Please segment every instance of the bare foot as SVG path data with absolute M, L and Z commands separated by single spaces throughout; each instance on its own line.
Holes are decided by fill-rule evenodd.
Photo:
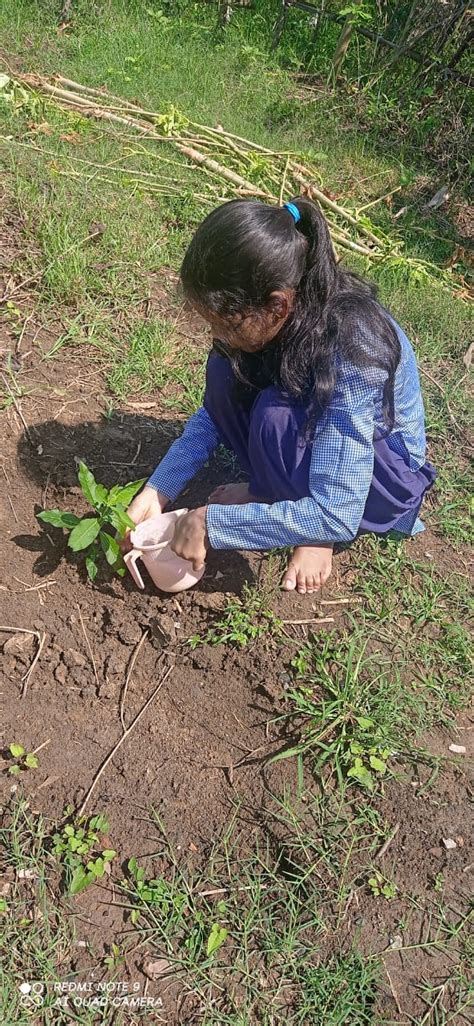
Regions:
M 225 505 L 230 504 L 243 504 L 255 501 L 249 490 L 249 485 L 245 482 L 239 482 L 219 486 L 209 496 L 208 502 Z
M 285 591 L 295 590 L 300 594 L 311 593 L 320 588 L 331 575 L 333 545 L 329 543 L 325 545 L 296 547 L 289 561 L 282 586 Z

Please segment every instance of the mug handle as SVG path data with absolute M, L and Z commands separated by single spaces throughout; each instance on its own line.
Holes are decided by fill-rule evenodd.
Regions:
M 136 565 L 137 560 L 142 557 L 142 552 L 138 549 L 134 549 L 124 554 L 124 562 L 138 588 L 144 590 L 145 586 L 141 575 Z

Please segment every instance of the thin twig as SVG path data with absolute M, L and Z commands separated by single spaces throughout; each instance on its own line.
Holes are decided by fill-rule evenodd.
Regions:
M 384 967 L 390 986 L 390 987 L 399 1015 L 403 1015 L 403 1011 L 401 1007 L 399 999 L 388 969 L 384 960 Z
M 40 590 L 57 583 L 55 580 L 51 579 L 34 586 L 30 586 L 25 582 L 13 575 L 13 579 L 24 586 L 25 590 L 25 593 L 28 592 Z
M 120 719 L 123 730 L 125 734 L 126 728 L 124 718 L 124 711 L 127 692 L 128 687 L 137 657 L 144 642 L 149 633 L 149 628 L 146 628 L 133 652 L 120 698 L 119 709 Z
M 48 739 L 36 748 L 35 748 L 31 754 L 36 754 L 48 745 L 51 741 L 51 739 Z
M 39 642 L 38 650 L 27 672 L 22 679 L 23 685 L 20 697 L 23 699 L 26 695 L 27 690 L 31 677 L 40 657 L 46 638 L 46 631 L 40 636 L 38 631 L 37 635 Z
M 94 656 L 92 649 L 86 630 L 82 616 L 80 608 L 76 603 L 79 614 L 81 625 L 86 642 L 88 648 L 94 671 L 97 687 L 98 688 L 100 687 L 100 683 L 98 675 L 95 661 Z
M 11 498 L 9 494 L 8 496 L 8 500 L 16 523 L 20 523 L 17 515 Z
M 164 684 L 170 673 L 173 668 L 171 665 L 165 673 L 151 695 L 144 704 L 120 738 L 114 746 L 99 768 L 78 810 L 78 815 L 82 815 L 87 804 L 95 788 L 103 773 L 119 749 L 150 705 Z
M 318 624 L 334 622 L 334 617 L 323 617 L 319 618 L 304 619 L 294 620 L 282 620 L 281 622 L 285 625 L 297 625 Z
M 23 685 L 20 697 L 23 699 L 25 697 L 30 677 L 39 659 L 46 637 L 46 632 L 41 635 L 39 631 L 19 627 L 0 625 L 0 631 L 11 633 L 29 634 L 37 638 L 38 642 L 38 650 L 28 670 L 22 679 Z
M 378 859 L 382 858 L 386 853 L 389 847 L 397 835 L 401 826 L 399 820 L 395 825 L 393 829 L 384 843 L 376 854 L 374 858 Z
M 283 204 L 283 198 L 288 170 L 290 160 L 290 156 L 288 154 L 286 161 L 282 179 L 280 188 L 279 199 L 279 206 L 281 207 Z

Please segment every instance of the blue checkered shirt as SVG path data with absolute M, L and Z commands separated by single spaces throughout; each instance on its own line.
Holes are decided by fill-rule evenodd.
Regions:
M 209 504 L 207 510 L 207 530 L 211 548 L 258 550 L 323 542 L 348 542 L 357 535 L 372 479 L 374 462 L 374 437 L 384 432 L 382 401 L 385 373 L 374 367 L 360 368 L 348 362 L 341 362 L 338 369 L 337 383 L 331 402 L 315 427 L 309 476 L 309 495 L 296 501 L 285 500 L 269 504 L 254 501 L 244 505 L 227 505 Z M 426 461 L 426 447 L 423 405 L 415 356 L 410 343 L 397 324 L 402 353 L 394 384 L 395 424 L 386 441 L 392 450 L 401 455 L 411 470 L 416 472 Z M 173 444 L 147 483 L 174 501 L 220 443 L 219 433 L 208 412 L 202 406 L 188 421 L 182 434 Z M 416 513 L 410 512 L 401 517 L 395 526 L 401 533 L 414 534 L 424 528 Z

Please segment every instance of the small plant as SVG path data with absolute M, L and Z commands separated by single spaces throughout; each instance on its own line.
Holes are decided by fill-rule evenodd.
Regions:
M 291 668 L 295 670 L 297 678 L 303 678 L 307 677 L 310 671 L 312 660 L 312 649 L 309 647 L 303 647 L 295 656 L 290 663 Z
M 110 953 L 104 957 L 103 961 L 105 966 L 111 971 L 119 968 L 125 964 L 125 958 L 118 944 L 112 943 Z
M 119 543 L 105 528 L 112 527 L 118 534 L 119 538 L 123 537 L 128 529 L 135 526 L 126 512 L 126 508 L 143 485 L 146 479 L 142 479 L 122 486 L 117 485 L 108 490 L 104 485 L 97 483 L 92 473 L 83 462 L 79 462 L 78 478 L 84 496 L 95 512 L 97 516 L 81 518 L 70 512 L 62 512 L 56 509 L 43 511 L 37 515 L 41 521 L 69 532 L 68 547 L 75 552 L 83 552 L 88 578 L 93 581 L 97 577 L 99 558 L 104 557 L 112 570 L 120 576 L 126 574 Z
M 348 766 L 347 775 L 358 782 L 369 791 L 373 791 L 375 787 L 375 778 L 383 776 L 387 769 L 387 760 L 391 753 L 389 748 L 384 747 L 382 743 L 372 743 L 375 726 L 373 719 L 358 716 L 354 719 L 360 729 L 359 740 L 354 740 L 350 742 L 348 750 L 344 753 L 344 760 Z
M 190 638 L 188 643 L 194 650 L 198 645 L 206 643 L 211 645 L 226 644 L 233 644 L 239 647 L 244 647 L 266 634 L 279 635 L 282 630 L 282 622 L 271 609 L 267 608 L 265 596 L 244 584 L 243 600 L 237 599 L 228 603 L 224 611 L 222 618 L 216 621 L 204 636 L 195 635 Z
M 136 858 L 131 858 L 128 863 L 128 868 L 133 884 L 132 896 L 133 904 L 130 917 L 133 924 L 137 923 L 141 917 L 148 921 L 154 930 L 159 920 L 161 934 L 168 939 L 173 938 L 173 951 L 180 946 L 186 953 L 186 957 L 191 959 L 194 963 L 204 955 L 210 959 L 224 943 L 228 935 L 228 930 L 217 921 L 211 921 L 209 926 L 209 918 L 196 904 L 194 898 L 176 885 L 174 879 L 170 882 L 163 878 L 147 879 L 144 869 L 138 865 Z M 227 912 L 225 901 L 218 901 L 215 907 L 217 912 L 223 917 Z M 131 890 L 127 888 L 129 896 Z
M 391 900 L 397 895 L 397 887 L 394 881 L 390 881 L 377 871 L 375 871 L 374 875 L 368 879 L 368 885 L 374 897 L 383 897 L 387 900 Z
M 215 921 L 212 925 L 207 941 L 206 949 L 206 953 L 208 957 L 215 953 L 222 945 L 225 941 L 228 935 L 228 930 L 219 923 Z
M 8 773 L 12 775 L 18 775 L 23 771 L 30 769 L 34 769 L 38 767 L 38 758 L 35 752 L 27 752 L 23 745 L 18 743 L 12 743 L 9 747 L 10 754 L 16 761 L 8 768 Z
M 81 892 L 88 886 L 104 876 L 111 861 L 115 858 L 117 853 L 112 849 L 106 848 L 101 841 L 101 835 L 108 834 L 109 826 L 107 819 L 101 814 L 88 819 L 80 816 L 76 823 L 69 823 L 65 825 L 62 831 L 54 834 L 52 851 L 58 858 L 64 870 L 67 893 L 72 896 Z
M 128 869 L 134 884 L 135 895 L 139 903 L 159 911 L 164 920 L 180 920 L 183 915 L 188 899 L 185 892 L 174 889 L 164 878 L 147 880 L 144 869 L 138 865 L 136 858 L 131 858 L 128 863 Z M 131 913 L 131 921 L 135 924 L 140 917 L 141 912 L 140 907 L 134 907 Z

